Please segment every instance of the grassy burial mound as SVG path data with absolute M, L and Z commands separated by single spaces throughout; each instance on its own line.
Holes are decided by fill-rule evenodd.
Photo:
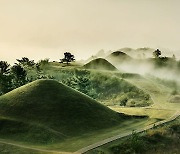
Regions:
M 120 69 L 124 70 L 125 69 L 120 67 L 122 63 L 123 64 L 127 64 L 125 65 L 129 64 L 127 65 L 131 64 L 135 65 L 131 62 L 134 62 L 134 59 L 125 53 L 121 51 L 116 51 L 110 54 L 110 55 L 106 57 L 107 60 L 119 69 Z
M 130 56 L 123 52 L 119 51 L 116 51 L 110 54 L 110 55 L 105 58 L 113 64 L 125 62 L 132 60 L 132 58 Z
M 12 134 L 8 138 L 12 137 L 21 141 L 21 137 L 26 141 L 43 142 L 47 140 L 52 143 L 55 139 L 60 140 L 75 136 L 118 125 L 126 117 L 115 112 L 104 106 L 87 96 L 64 85 L 56 81 L 52 80 L 38 80 L 14 90 L 0 97 L 0 113 L 1 117 L 0 122 L 1 127 L 0 130 L 0 137 L 8 137 L 4 134 Z
M 84 65 L 84 68 L 89 69 L 95 69 L 106 70 L 115 71 L 118 69 L 116 67 L 111 64 L 111 63 L 106 60 L 102 58 L 98 58 L 98 59 L 93 60 L 88 63 Z

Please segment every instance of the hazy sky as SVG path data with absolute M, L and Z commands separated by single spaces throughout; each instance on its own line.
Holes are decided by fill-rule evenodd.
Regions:
M 23 56 L 27 56 L 34 59 L 39 59 L 49 57 L 53 60 L 59 59 L 63 52 L 67 50 L 73 52 L 78 59 L 87 57 L 101 49 L 110 50 L 115 50 L 124 47 L 131 47 L 135 48 L 139 47 L 168 48 L 173 50 L 180 50 L 180 0 L 0 0 L 0 56 L 1 60 L 6 60 L 10 61 Z

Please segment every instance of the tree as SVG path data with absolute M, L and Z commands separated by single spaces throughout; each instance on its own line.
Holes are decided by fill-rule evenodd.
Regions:
M 35 64 L 34 60 L 28 60 L 30 59 L 26 57 L 22 57 L 22 59 L 16 59 L 19 63 L 19 64 L 24 66 L 33 67 Z
M 0 74 L 9 73 L 7 72 L 11 69 L 9 69 L 10 64 L 9 64 L 5 61 L 0 61 Z
M 173 53 L 172 59 L 175 60 L 176 60 L 176 58 L 174 54 Z
M 153 52 L 153 56 L 156 58 L 159 58 L 160 54 L 161 56 L 161 51 L 158 49 Z
M 43 67 L 48 65 L 49 63 L 49 58 L 47 58 L 40 60 L 38 63 L 38 65 Z
M 60 60 L 61 63 L 66 62 L 67 64 L 73 61 L 75 61 L 74 57 L 75 56 L 70 53 L 70 52 L 66 52 L 64 53 L 64 57 L 65 58 L 61 59 Z
M 27 73 L 25 69 L 19 65 L 15 64 L 11 69 L 12 74 L 14 78 L 13 79 L 14 84 L 16 88 L 23 85 L 27 83 L 27 78 L 26 80 Z
M 10 64 L 9 64 L 5 61 L 0 61 L 0 95 L 4 94 L 12 90 L 13 89 L 12 86 L 13 88 L 12 83 L 12 75 L 11 77 L 9 66 L 10 68 Z
M 13 76 L 10 74 L 2 75 L 1 73 L 0 78 L 0 95 L 4 94 L 14 89 L 13 83 L 12 82 Z

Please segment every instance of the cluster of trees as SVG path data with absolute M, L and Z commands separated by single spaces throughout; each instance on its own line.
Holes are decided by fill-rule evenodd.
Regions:
M 162 54 L 160 50 L 158 49 L 153 52 L 153 56 L 156 58 L 160 58 L 158 57 Z
M 0 95 L 4 94 L 27 83 L 32 81 L 33 80 L 32 78 L 27 76 L 27 75 L 29 69 L 33 69 L 37 71 L 36 79 L 44 78 L 48 78 L 43 76 L 45 75 L 42 75 L 41 69 L 40 67 L 45 65 L 48 63 L 48 59 L 42 60 L 40 62 L 36 63 L 35 64 L 34 60 L 30 60 L 26 57 L 21 58 L 23 59 L 17 59 L 17 63 L 13 63 L 15 64 L 12 66 L 5 61 L 0 61 Z
M 158 49 L 156 49 L 153 53 L 154 58 L 164 59 L 168 59 L 168 57 L 164 57 L 160 55 L 162 55 L 162 52 Z M 173 60 L 176 60 L 176 58 L 174 54 L 173 55 L 171 59 Z M 160 56 L 161 56 L 161 57 L 160 58 Z
M 156 67 L 160 67 L 160 68 L 164 67 L 169 68 L 179 69 L 180 67 L 180 61 L 176 61 L 176 58 L 174 54 L 172 55 L 174 56 L 170 57 L 162 56 L 162 52 L 158 49 L 153 52 L 154 61 L 153 61 Z
M 0 61 L 0 93 L 1 95 L 10 91 L 14 89 L 27 83 L 28 81 L 27 77 L 27 73 L 25 69 L 21 66 L 21 63 L 16 63 L 12 66 L 5 61 Z
M 29 69 L 33 69 L 36 70 L 37 74 L 35 79 L 49 78 L 53 78 L 54 77 L 44 75 L 41 68 L 42 68 L 48 65 L 49 61 L 49 59 L 40 60 L 38 63 L 35 63 L 34 60 L 30 60 L 30 59 L 26 57 L 22 57 L 21 59 L 15 59 L 18 61 L 12 66 L 5 61 L 0 61 L 0 95 L 4 94 L 27 83 L 32 81 L 33 80 L 30 76 L 28 79 L 27 73 Z M 75 60 L 73 55 L 71 53 L 67 52 L 65 53 L 64 54 L 64 58 L 59 61 L 62 62 L 66 62 L 67 64 Z

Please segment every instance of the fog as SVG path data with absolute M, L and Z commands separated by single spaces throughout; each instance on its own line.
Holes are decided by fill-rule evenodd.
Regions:
M 169 49 L 176 53 L 177 57 L 180 50 L 179 42 L 180 38 L 180 19 L 178 15 L 180 14 L 180 0 L 150 0 L 152 1 L 138 0 L 135 1 L 131 0 L 99 0 L 95 1 L 89 0 L 32 0 L 0 0 L 0 53 L 1 59 L 13 62 L 17 58 L 25 56 L 37 60 L 43 58 L 48 57 L 52 60 L 58 60 L 64 51 L 69 51 L 74 53 L 77 59 L 86 59 L 101 49 L 110 50 L 117 50 L 124 47 L 137 48 L 141 47 L 164 48 Z
M 114 65 L 121 72 L 128 73 L 132 73 L 139 74 L 143 76 L 154 76 L 155 78 L 159 78 L 164 80 L 173 81 L 180 83 L 180 77 L 179 79 L 180 73 L 180 61 L 175 54 L 167 49 L 160 49 L 161 53 L 160 57 L 158 58 L 154 58 L 153 53 L 156 50 L 152 48 L 139 48 L 135 49 L 126 47 L 127 48 L 122 48 L 117 51 L 108 51 L 100 50 L 96 55 L 95 53 L 95 58 L 100 57 L 104 58 Z M 174 55 L 176 57 L 173 57 L 173 53 Z M 93 60 L 91 59 L 90 59 L 88 60 Z

